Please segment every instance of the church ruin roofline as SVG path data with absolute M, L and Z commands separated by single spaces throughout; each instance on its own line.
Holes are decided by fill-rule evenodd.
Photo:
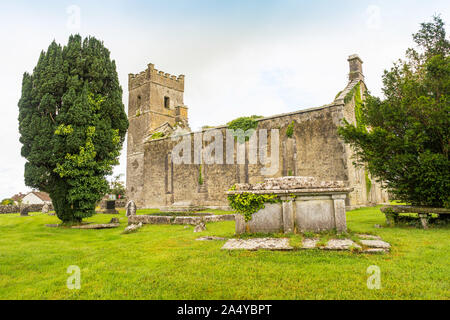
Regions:
M 346 104 L 344 100 L 347 94 L 357 85 L 362 82 L 366 88 L 364 80 L 364 76 L 362 66 L 363 62 L 358 54 L 351 54 L 347 60 L 349 64 L 348 84 L 339 94 L 332 103 L 317 107 L 308 108 L 286 113 L 278 114 L 270 116 L 255 119 L 257 122 L 273 119 L 295 115 L 304 113 L 313 112 L 325 109 L 334 107 L 343 106 Z M 190 135 L 196 133 L 205 132 L 209 130 L 224 129 L 229 126 L 225 124 L 226 125 L 221 125 L 202 129 L 197 131 L 184 133 L 178 136 Z M 170 136 L 143 142 L 144 144 L 166 139 L 171 138 Z
M 309 108 L 287 113 L 278 114 L 266 117 L 258 118 L 254 120 L 258 122 L 268 120 L 300 114 L 311 112 L 313 112 L 325 109 L 335 107 L 342 106 L 344 105 L 343 101 L 342 103 L 337 103 L 333 102 L 333 103 L 325 105 L 318 107 Z M 196 131 L 179 134 L 178 136 L 192 135 L 192 134 L 204 132 L 211 130 L 224 129 L 228 127 L 228 125 L 221 125 L 217 126 Z M 154 139 L 149 141 L 145 141 L 144 144 L 172 138 L 169 136 L 167 137 L 163 137 L 158 139 Z
M 335 97 L 334 103 L 340 103 L 345 104 L 344 100 L 347 94 L 357 85 L 362 82 L 364 85 L 364 87 L 367 87 L 364 80 L 365 80 L 362 67 L 363 62 L 361 58 L 357 54 L 353 54 L 348 57 L 347 61 L 349 62 L 349 81 L 347 85 L 344 90 L 340 92 L 336 98 Z

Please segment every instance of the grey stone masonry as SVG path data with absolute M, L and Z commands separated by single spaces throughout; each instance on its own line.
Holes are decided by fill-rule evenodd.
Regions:
M 281 201 L 280 203 L 266 204 L 264 208 L 253 214 L 252 219 L 246 223 L 242 215 L 236 215 L 236 233 L 269 233 L 276 232 L 293 233 L 309 231 L 317 232 L 335 229 L 339 232 L 346 232 L 345 200 L 348 194 L 352 189 L 345 186 L 343 181 L 320 181 L 313 177 L 283 177 L 266 179 L 262 184 L 237 184 L 235 190 L 230 191 L 226 194 L 240 194 L 244 193 L 265 194 L 273 194 L 278 195 Z
M 202 222 L 206 223 L 213 222 L 227 221 L 231 221 L 235 220 L 235 215 L 231 214 L 226 215 L 214 215 L 201 217 L 193 216 L 167 216 L 145 215 L 132 215 L 128 217 L 128 225 L 141 223 L 146 224 L 165 224 L 188 225 L 197 225 Z

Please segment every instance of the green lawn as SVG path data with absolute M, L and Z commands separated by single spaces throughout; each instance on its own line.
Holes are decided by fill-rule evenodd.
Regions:
M 146 225 L 137 233 L 126 235 L 120 234 L 127 223 L 123 211 L 120 215 L 121 228 L 105 230 L 84 230 L 49 228 L 44 224 L 58 223 L 58 218 L 40 214 L 25 218 L 18 215 L 0 215 L 0 299 L 450 299 L 450 228 L 444 227 L 422 230 L 409 227 L 383 228 L 373 228 L 376 223 L 384 226 L 384 217 L 377 208 L 366 208 L 348 212 L 348 226 L 352 232 L 365 232 L 379 235 L 392 244 L 392 252 L 384 255 L 373 255 L 344 252 L 326 252 L 318 250 L 283 252 L 229 252 L 219 250 L 224 242 L 204 242 L 194 240 L 201 235 L 232 237 L 234 233 L 234 222 L 208 223 L 206 232 L 195 234 L 192 227 L 164 225 Z M 81 270 L 81 290 L 67 290 L 66 281 L 69 276 L 66 272 L 69 265 L 78 265 Z M 372 264 L 381 268 L 381 290 L 368 290 L 366 283 L 368 276 L 366 270 Z M 112 216 L 97 215 L 88 220 L 94 222 L 108 222 Z M 302 242 L 298 237 L 292 237 L 292 243 Z

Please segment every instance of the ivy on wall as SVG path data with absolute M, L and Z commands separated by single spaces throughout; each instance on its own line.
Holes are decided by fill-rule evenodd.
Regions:
M 198 178 L 198 183 L 199 185 L 203 185 L 204 181 L 202 175 L 202 166 L 200 163 L 199 167 Z
M 243 215 L 246 222 L 250 221 L 252 219 L 252 215 L 258 211 L 264 208 L 266 203 L 276 203 L 281 202 L 277 195 L 273 194 L 261 194 L 245 193 L 240 194 L 228 195 L 228 199 L 230 207 L 238 213 Z
M 369 176 L 369 173 L 367 169 L 365 169 L 365 175 L 366 191 L 368 197 L 371 191 L 372 186 L 372 182 Z
M 288 138 L 292 138 L 294 131 L 294 129 L 295 121 L 292 121 L 288 126 L 286 131 L 286 135 Z
M 359 83 L 353 87 L 347 94 L 344 99 L 344 102 L 347 103 L 351 101 L 354 97 L 355 107 L 355 112 L 356 126 L 361 130 L 366 131 L 367 129 L 362 116 L 363 101 L 361 95 L 361 82 L 357 82 Z M 372 182 L 369 176 L 369 173 L 367 169 L 365 169 L 365 180 L 367 196 L 370 194 L 372 186 Z
M 359 81 L 358 84 L 353 87 L 347 94 L 344 99 L 344 102 L 347 103 L 351 101 L 354 97 L 355 106 L 355 110 L 356 126 L 362 130 L 366 130 L 366 128 L 362 115 L 363 101 L 361 95 L 361 84 Z
M 236 119 L 232 121 L 227 124 L 228 128 L 235 131 L 240 129 L 245 132 L 249 130 L 255 130 L 258 126 L 258 122 L 256 119 L 262 118 L 262 116 L 253 115 L 249 117 L 241 117 Z M 235 137 L 236 137 L 238 142 L 240 143 L 244 143 L 244 142 L 249 140 L 249 137 L 241 134 L 235 133 Z

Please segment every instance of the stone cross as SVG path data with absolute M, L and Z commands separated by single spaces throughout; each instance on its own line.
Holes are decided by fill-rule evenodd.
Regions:
M 127 203 L 126 208 L 126 215 L 127 217 L 136 215 L 136 212 L 137 208 L 135 202 L 132 200 L 131 200 Z

